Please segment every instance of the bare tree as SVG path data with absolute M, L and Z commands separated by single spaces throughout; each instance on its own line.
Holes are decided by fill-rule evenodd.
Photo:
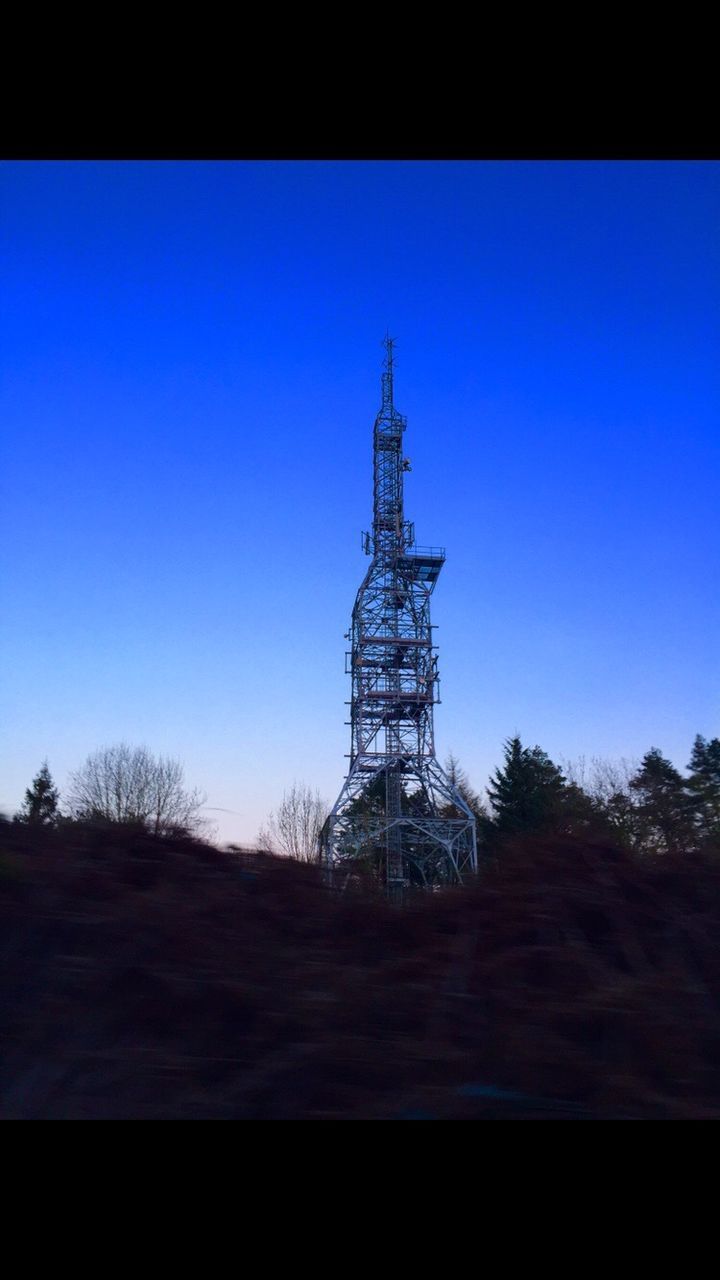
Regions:
M 185 791 L 183 769 L 179 761 L 164 756 L 154 757 L 145 746 L 133 748 L 122 743 L 100 749 L 89 756 L 82 767 L 71 775 L 68 802 L 70 816 L 77 819 L 97 819 L 120 823 L 139 822 L 156 835 L 176 834 L 180 831 L 198 832 L 206 825 L 198 813 L 207 798 L 196 790 Z
M 460 765 L 458 759 L 451 751 L 447 757 L 445 764 L 445 772 L 450 782 L 477 818 L 484 818 L 488 816 L 486 807 L 481 798 L 473 789 L 464 770 Z
M 628 844 L 635 844 L 637 837 L 637 800 L 630 784 L 639 767 L 638 761 L 623 757 L 617 760 L 593 756 L 588 763 L 585 756 L 581 756 L 575 761 L 563 761 L 562 766 L 569 783 L 576 785 L 592 800 L 621 838 Z
M 620 794 L 629 794 L 630 782 L 639 767 L 639 761 L 625 758 L 615 760 L 594 756 L 588 761 L 584 755 L 575 760 L 561 760 L 562 767 L 568 781 L 574 783 L 593 798 L 605 804 L 614 796 Z
M 328 806 L 317 791 L 313 792 L 310 787 L 304 784 L 293 783 L 292 787 L 284 793 L 280 807 L 268 815 L 267 826 L 259 830 L 258 845 L 262 850 L 290 857 L 303 862 L 316 862 L 318 858 L 319 836 L 328 814 Z

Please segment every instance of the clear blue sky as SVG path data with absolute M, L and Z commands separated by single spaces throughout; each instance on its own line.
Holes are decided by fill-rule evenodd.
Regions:
M 436 718 L 439 754 L 454 750 L 479 790 L 501 755 L 502 739 L 515 732 L 556 758 L 640 756 L 654 744 L 684 768 L 695 733 L 715 736 L 718 725 L 718 369 L 720 165 L 694 162 L 410 162 L 64 163 L 2 164 L 2 568 L 0 809 L 12 812 L 45 756 L 60 787 L 91 749 L 125 739 L 183 759 L 188 783 L 206 790 L 222 839 L 248 841 L 295 778 L 335 800 L 349 751 L 343 635 L 366 562 L 359 541 L 371 518 L 371 443 L 386 326 L 397 339 L 397 403 L 408 418 L 406 503 L 420 542 L 446 545 L 448 560 L 434 597 L 443 699 Z

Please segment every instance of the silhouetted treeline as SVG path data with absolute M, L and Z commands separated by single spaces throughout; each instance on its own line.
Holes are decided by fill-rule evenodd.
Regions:
M 200 834 L 205 824 L 200 814 L 205 798 L 196 790 L 189 792 L 185 789 L 183 767 L 178 760 L 162 756 L 155 756 L 145 747 L 130 747 L 124 742 L 99 749 L 88 756 L 82 766 L 71 773 L 69 790 L 64 808 L 60 805 L 60 794 L 54 783 L 46 759 L 26 792 L 22 806 L 15 816 L 15 821 L 33 826 L 57 826 L 73 822 L 139 824 L 155 835 Z
M 524 835 L 560 834 L 606 838 L 638 854 L 681 853 L 704 850 L 720 852 L 720 739 L 707 740 L 698 734 L 693 746 L 686 777 L 656 748 L 649 749 L 637 768 L 595 759 L 588 769 L 583 762 L 564 773 L 540 747 L 524 747 L 518 735 L 505 742 L 503 764 L 494 771 L 487 788 L 489 810 L 483 803 L 452 756 L 447 770 L 476 815 L 480 853 L 499 854 L 509 838 Z
M 451 755 L 445 765 L 449 778 L 476 817 L 480 858 L 498 857 L 509 839 L 523 835 L 576 835 L 608 839 L 639 855 L 720 850 L 720 738 L 695 737 L 686 777 L 653 746 L 638 765 L 597 759 L 559 768 L 540 746 L 525 747 L 517 734 L 504 743 L 504 758 L 487 783 L 487 805 L 474 789 L 456 758 Z M 91 821 L 99 824 L 136 822 L 155 834 L 200 833 L 205 824 L 199 815 L 205 798 L 184 788 L 182 766 L 175 760 L 154 756 L 146 749 L 120 744 L 95 751 L 71 777 L 69 794 L 63 809 L 46 760 L 28 789 L 14 822 L 41 827 Z M 308 861 L 316 856 L 324 802 L 310 788 L 294 785 L 270 819 L 271 832 L 261 831 L 260 844 Z M 384 811 L 385 782 L 380 776 L 355 803 L 356 813 L 375 817 Z M 408 810 L 424 812 L 422 794 L 404 798 Z

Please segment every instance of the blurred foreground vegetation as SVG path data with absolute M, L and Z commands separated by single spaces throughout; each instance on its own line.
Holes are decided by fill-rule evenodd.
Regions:
M 399 910 L 368 886 L 350 883 L 342 894 L 323 885 L 318 867 L 265 854 L 225 852 L 190 836 L 154 836 L 144 826 L 77 822 L 59 825 L 0 822 L 0 904 L 3 944 L 1 1114 L 3 1118 L 720 1118 L 720 856 L 713 848 L 640 856 L 602 834 L 510 834 L 473 885 L 411 899 Z

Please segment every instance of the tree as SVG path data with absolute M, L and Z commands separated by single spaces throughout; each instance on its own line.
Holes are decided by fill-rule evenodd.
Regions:
M 651 748 L 642 759 L 640 768 L 628 785 L 638 797 L 637 813 L 639 829 L 639 847 L 645 852 L 673 853 L 686 851 L 694 845 L 695 839 L 691 798 L 685 781 L 669 760 L 663 757 L 659 748 Z
M 566 797 L 566 780 L 560 770 L 540 747 L 524 748 L 518 735 L 505 741 L 505 762 L 503 768 L 497 768 L 487 787 L 496 831 L 505 834 L 547 830 L 557 825 L 562 813 L 563 801 Z
M 292 787 L 283 794 L 283 798 L 277 810 L 269 814 L 266 827 L 261 829 L 258 836 L 259 847 L 265 851 L 282 855 L 304 862 L 317 862 L 319 857 L 319 836 L 328 814 L 328 806 L 318 792 L 303 784 L 293 783 Z
M 155 835 L 171 835 L 183 832 L 198 832 L 205 824 L 199 813 L 206 798 L 196 790 L 185 791 L 183 769 L 179 761 L 161 756 L 155 758 L 145 746 L 133 748 L 123 743 L 100 749 L 89 756 L 82 767 L 71 775 L 68 801 L 71 816 L 77 820 L 97 820 L 118 823 L 140 823 Z
M 690 796 L 698 842 L 702 845 L 720 846 L 720 739 L 714 738 L 708 742 L 700 735 L 696 735 L 689 765 L 690 775 L 686 784 Z
M 478 821 L 483 822 L 487 821 L 487 811 L 480 796 L 474 791 L 465 772 L 452 752 L 448 756 L 445 763 L 445 772 L 451 784 L 459 794 Z M 464 815 L 452 805 L 448 807 L 453 809 L 453 813 L 447 815 L 460 817 Z
M 23 805 L 15 816 L 15 821 L 38 826 L 55 826 L 59 818 L 59 793 L 54 784 L 45 759 L 30 788 L 26 789 Z
M 345 811 L 346 815 L 370 820 L 374 818 L 384 818 L 388 799 L 387 790 L 389 778 L 386 769 L 382 768 L 376 774 L 372 780 L 354 800 L 348 804 Z M 429 798 L 424 788 L 413 784 L 413 780 L 408 784 L 400 772 L 400 809 L 403 816 L 428 817 L 433 816 L 433 809 Z M 390 777 L 397 776 L 397 772 L 391 770 Z
M 596 757 L 591 758 L 589 767 L 584 756 L 575 761 L 563 762 L 563 769 L 569 785 L 580 789 L 590 803 L 596 825 L 628 848 L 634 847 L 638 838 L 638 828 L 637 797 L 630 788 L 631 780 L 639 768 L 639 762 L 626 759 L 612 760 Z
M 386 772 L 382 770 L 374 776 L 372 780 L 356 798 L 347 805 L 346 813 L 350 816 L 357 817 L 383 817 L 386 810 Z

